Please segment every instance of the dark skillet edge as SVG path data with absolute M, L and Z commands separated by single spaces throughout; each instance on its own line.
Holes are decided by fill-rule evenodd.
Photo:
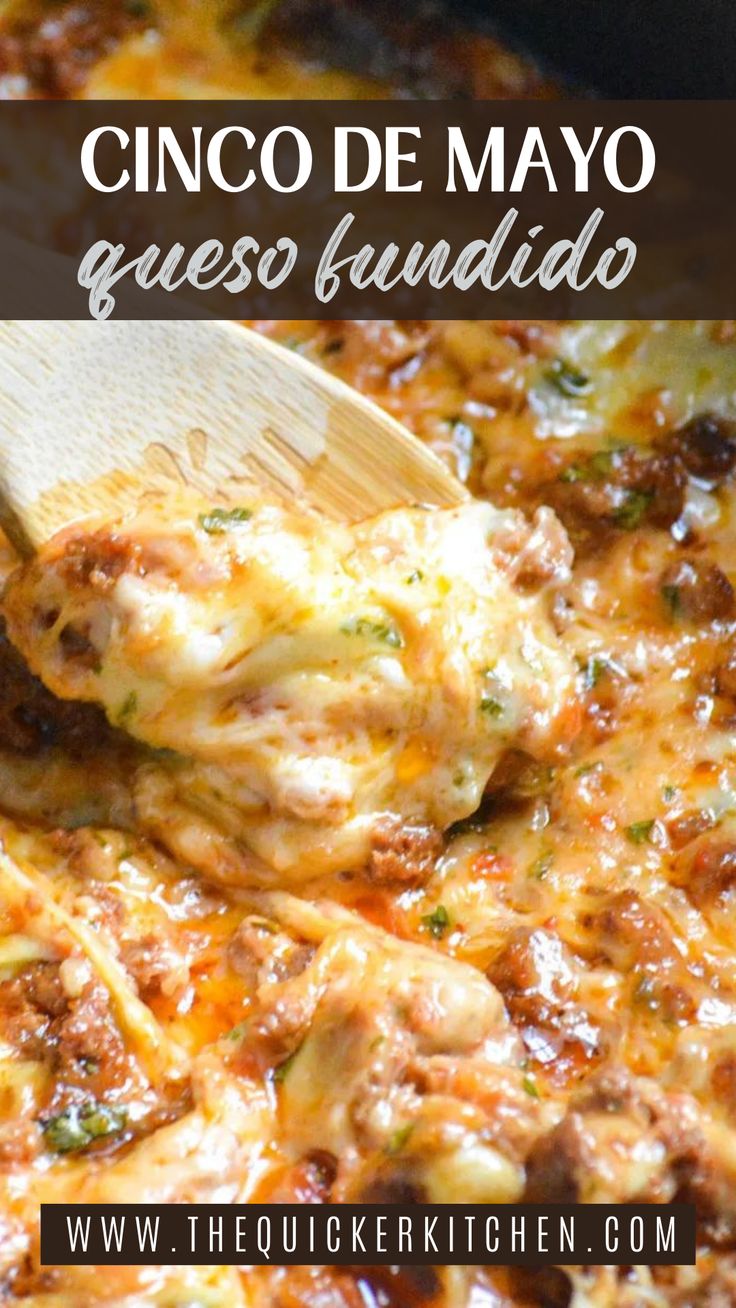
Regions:
M 587 93 L 615 99 L 727 99 L 736 96 L 736 4 L 731 0 L 598 0 L 447 0 L 446 8 L 451 19 L 494 33 L 518 51 L 530 56 L 542 70 L 572 88 L 591 88 Z

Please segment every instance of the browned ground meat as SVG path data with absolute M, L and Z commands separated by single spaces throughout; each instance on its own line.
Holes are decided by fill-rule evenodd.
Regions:
M 287 934 L 276 929 L 271 923 L 257 917 L 248 917 L 241 922 L 228 945 L 228 959 L 231 967 L 253 989 L 265 982 L 281 981 L 297 975 L 307 966 L 314 952 L 314 948 L 306 943 L 295 943 Z
M 88 585 L 103 592 L 109 590 L 117 579 L 132 565 L 140 554 L 140 548 L 127 539 L 120 538 L 113 532 L 103 530 L 93 534 L 69 539 L 65 545 L 60 568 L 62 577 L 72 585 Z
M 645 522 L 658 527 L 670 527 L 679 517 L 684 507 L 686 472 L 678 456 L 659 452 L 643 458 L 632 446 L 617 450 L 598 452 L 587 459 L 569 464 L 554 481 L 544 484 L 540 489 L 540 501 L 553 507 L 565 526 L 578 553 L 588 553 L 600 549 L 615 531 L 631 530 Z
M 717 666 L 715 673 L 715 684 L 714 688 L 719 695 L 736 702 L 736 651 L 732 651 L 722 663 Z
M 57 1042 L 55 1056 L 56 1083 L 51 1108 L 56 1109 L 81 1096 L 88 1098 L 91 1092 L 96 1099 L 104 1099 L 113 1085 L 123 1085 L 127 1074 L 127 1057 L 124 1045 L 111 1013 L 108 994 L 100 985 L 90 983 L 77 999 L 71 1000 L 54 1033 Z
M 646 903 L 633 890 L 624 890 L 610 897 L 595 918 L 596 946 L 619 972 L 630 977 L 633 1004 L 658 1016 L 664 1021 L 673 1024 L 694 1020 L 697 1003 L 692 992 L 692 979 L 675 944 L 665 914 L 655 905 Z
M 53 696 L 31 672 L 5 636 L 4 628 L 0 625 L 0 747 L 24 754 L 35 754 L 47 746 L 57 744 L 76 757 L 85 755 L 109 741 L 111 732 L 103 713 L 94 706 L 63 701 Z
M 691 809 L 665 823 L 670 842 L 675 850 L 680 850 L 706 831 L 715 825 L 716 820 L 711 810 L 707 809 Z
M 699 908 L 725 907 L 731 900 L 736 886 L 736 845 L 725 841 L 705 838 L 694 853 L 688 852 L 688 858 L 678 870 L 680 883 L 684 886 L 691 901 Z
M 551 1025 L 557 1022 L 561 1011 L 574 995 L 576 990 L 576 978 L 566 948 L 558 936 L 547 930 L 519 928 L 488 969 L 489 980 L 501 991 L 511 1018 L 518 1025 Z
M 77 998 L 70 999 L 63 990 L 57 962 L 32 964 L 12 980 L 0 983 L 0 1027 L 5 1037 L 31 1058 L 46 1062 L 53 1074 L 52 1095 L 46 1109 L 50 1115 L 71 1103 L 91 1099 L 105 1099 L 112 1086 L 123 1086 L 128 1076 L 128 1058 L 120 1035 L 111 1013 L 107 991 L 99 984 L 89 983 Z
M 83 85 L 97 61 L 112 50 L 123 37 L 144 24 L 147 11 L 146 0 L 71 0 L 65 3 L 44 1 L 27 7 L 23 16 L 10 24 L 0 35 L 0 73 L 23 76 L 35 94 L 53 97 L 72 97 Z
M 139 940 L 132 941 L 124 945 L 121 950 L 121 960 L 133 979 L 140 996 L 146 1003 L 160 994 L 168 979 L 174 980 L 176 967 L 179 960 L 170 943 L 150 934 Z
M 688 557 L 673 563 L 667 567 L 660 577 L 659 586 L 663 601 L 672 618 L 699 623 L 704 623 L 732 616 L 734 609 L 734 590 L 729 580 L 718 566 L 711 562 Z
M 552 1267 L 535 1267 L 529 1268 L 515 1267 L 510 1270 L 510 1278 L 514 1293 L 514 1303 L 519 1302 L 526 1308 L 568 1308 L 572 1297 L 572 1286 L 566 1274 L 560 1269 Z
M 558 936 L 550 930 L 519 928 L 490 965 L 486 974 L 503 996 L 511 1020 L 520 1027 L 529 1054 L 544 1063 L 563 1055 L 567 1048 L 574 1046 L 589 1058 L 599 1051 L 600 1034 L 580 1005 L 575 1002 L 578 986 L 579 966 Z
M 378 824 L 374 834 L 369 866 L 369 877 L 378 885 L 419 886 L 425 884 L 433 872 L 436 860 L 442 852 L 443 840 L 441 832 L 436 828 L 427 824 L 406 822 L 398 818 L 387 817 Z
M 528 1161 L 525 1199 L 530 1202 L 574 1202 L 594 1196 L 602 1202 L 667 1202 L 676 1198 L 695 1204 L 702 1231 L 715 1243 L 730 1242 L 736 1232 L 736 1207 L 729 1176 L 699 1127 L 699 1107 L 687 1095 L 666 1095 L 653 1082 L 634 1078 L 623 1066 L 596 1074 L 571 1102 L 565 1117 L 533 1146 Z M 651 1163 L 645 1170 L 631 1165 L 632 1151 L 649 1143 Z
M 609 897 L 596 917 L 595 924 L 599 944 L 615 968 L 625 974 L 637 967 L 641 969 L 651 968 L 660 972 L 670 969 L 676 964 L 678 957 L 665 915 L 655 906 L 647 903 L 633 890 L 625 889 Z
M 39 963 L 27 968 L 16 978 L 0 983 L 0 1025 L 4 1038 L 32 1059 L 42 1059 L 48 1051 L 47 1037 L 53 1020 L 65 1014 L 67 1004 L 59 978 L 58 965 L 54 963 Z
M 678 456 L 689 474 L 713 483 L 720 483 L 730 474 L 736 464 L 736 428 L 733 423 L 710 413 L 705 413 L 695 417 L 682 426 L 669 432 L 662 444 Z

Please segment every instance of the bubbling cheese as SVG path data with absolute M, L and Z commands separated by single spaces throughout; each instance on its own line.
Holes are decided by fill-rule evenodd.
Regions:
M 5 602 L 9 632 L 35 671 L 58 696 L 99 702 L 111 720 L 149 746 L 177 754 L 154 760 L 159 794 L 162 772 L 185 801 L 214 816 L 272 870 L 302 876 L 365 863 L 377 822 L 388 814 L 445 828 L 474 811 L 501 756 L 511 747 L 542 757 L 565 741 L 574 725 L 574 668 L 559 642 L 549 616 L 548 582 L 567 573 L 571 553 L 561 525 L 545 508 L 531 526 L 521 514 L 472 501 L 450 510 L 400 508 L 350 527 L 272 504 L 214 510 L 187 497 L 152 501 L 120 521 L 62 533 L 11 579 Z

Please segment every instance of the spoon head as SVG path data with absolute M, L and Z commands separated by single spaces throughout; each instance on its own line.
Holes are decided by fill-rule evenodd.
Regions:
M 65 525 L 93 514 L 118 514 L 139 499 L 142 490 L 159 489 L 168 482 L 205 494 L 215 502 L 238 503 L 259 493 L 312 506 L 338 520 L 355 521 L 400 504 L 422 503 L 451 508 L 468 494 L 437 457 L 397 422 L 351 388 L 294 353 L 237 324 L 226 322 L 4 322 L 0 323 L 0 475 L 2 493 L 31 544 L 38 544 Z

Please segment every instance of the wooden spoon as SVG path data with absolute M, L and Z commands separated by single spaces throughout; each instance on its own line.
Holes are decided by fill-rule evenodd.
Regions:
M 258 491 L 310 505 L 337 519 L 353 521 L 397 505 L 415 502 L 448 507 L 465 500 L 467 492 L 436 457 L 400 424 L 354 390 L 295 353 L 233 322 L 37 322 L 1 321 L 0 330 L 0 522 L 18 549 L 28 554 L 61 527 L 92 513 L 119 512 L 139 498 L 142 489 L 168 480 L 191 485 L 216 501 L 237 502 Z

